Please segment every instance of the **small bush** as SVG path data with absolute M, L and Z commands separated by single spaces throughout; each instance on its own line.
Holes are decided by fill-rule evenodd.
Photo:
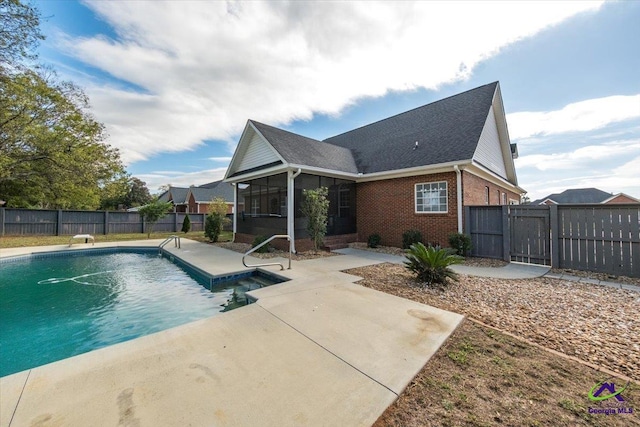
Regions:
M 426 285 L 439 284 L 443 285 L 447 283 L 447 279 L 457 281 L 457 274 L 449 268 L 450 265 L 462 263 L 463 258 L 455 254 L 454 250 L 447 248 L 442 248 L 426 247 L 421 243 L 412 244 L 406 255 L 407 260 L 404 263 L 407 269 L 417 274 L 417 279 Z
M 381 236 L 379 234 L 375 233 L 371 234 L 368 238 L 367 245 L 370 248 L 377 248 L 380 244 L 381 240 Z
M 462 256 L 466 256 L 472 248 L 471 237 L 463 233 L 451 233 L 449 236 L 449 243 L 451 248 L 455 249 L 458 255 Z
M 267 240 L 267 237 L 261 235 L 257 235 L 254 239 L 252 243 L 252 248 L 256 247 L 262 243 Z M 270 244 L 266 244 L 259 249 L 254 252 L 261 253 L 265 253 L 269 252 Z
M 189 232 L 191 228 L 191 224 L 190 220 L 189 215 L 186 215 L 183 221 L 181 230 L 183 233 L 187 233 Z
M 403 233 L 402 238 L 402 249 L 409 249 L 412 245 L 423 241 L 422 235 L 420 231 L 413 229 L 415 230 L 409 230 Z

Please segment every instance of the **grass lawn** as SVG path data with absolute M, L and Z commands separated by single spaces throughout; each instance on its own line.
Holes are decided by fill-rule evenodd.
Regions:
M 607 380 L 608 375 L 536 347 L 466 319 L 403 392 L 374 425 L 374 427 L 391 426 L 496 426 L 640 426 L 640 386 L 632 382 L 623 394 L 625 402 L 618 402 L 613 398 L 601 403 L 588 400 L 588 393 L 596 382 Z M 590 413 L 589 408 L 600 408 L 613 407 L 615 414 Z M 633 413 L 618 413 L 618 408 L 632 408 Z M 626 383 L 619 379 L 612 379 L 618 389 Z
M 69 243 L 70 234 L 60 236 L 4 236 L 0 237 L 0 248 L 28 247 L 33 246 L 65 245 Z M 134 233 L 130 234 L 120 234 L 94 235 L 96 242 L 111 242 L 137 240 L 147 240 L 147 233 Z M 164 232 L 152 233 L 150 239 L 163 239 L 169 236 L 174 235 L 206 243 L 208 240 L 202 231 L 197 232 L 181 233 Z M 232 237 L 232 232 L 228 231 L 223 231 L 219 238 L 220 242 L 230 241 Z

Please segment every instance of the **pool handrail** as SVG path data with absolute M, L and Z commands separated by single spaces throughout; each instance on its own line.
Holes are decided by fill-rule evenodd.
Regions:
M 181 247 L 180 236 L 174 235 L 172 235 L 168 237 L 158 246 L 159 252 L 170 242 L 173 240 L 174 242 L 174 247 L 177 247 L 179 250 Z
M 291 239 L 289 235 L 274 235 L 269 238 L 260 244 L 254 247 L 243 255 L 242 260 L 243 265 L 248 268 L 267 266 L 274 265 L 278 265 L 281 267 L 281 271 L 285 269 L 283 264 L 278 262 L 268 263 L 263 263 L 252 265 L 247 265 L 245 261 L 245 257 L 277 238 L 286 238 L 289 242 L 289 250 L 288 269 L 291 269 L 292 245 Z

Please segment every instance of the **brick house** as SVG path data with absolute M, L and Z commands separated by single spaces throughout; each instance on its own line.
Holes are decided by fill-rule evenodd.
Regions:
M 525 191 L 518 186 L 513 159 L 517 157 L 517 147 L 510 143 L 499 83 L 494 82 L 321 141 L 309 138 L 251 120 L 247 122 L 224 179 L 235 187 L 235 200 L 244 199 L 246 209 L 235 209 L 234 234 L 236 241 L 250 243 L 256 235 L 287 234 L 294 237 L 294 243 L 298 250 L 308 249 L 311 245 L 305 230 L 305 218 L 299 213 L 303 189 L 312 189 L 322 186 L 328 187 L 330 203 L 326 244 L 330 246 L 355 241 L 366 241 L 370 234 L 381 234 L 383 245 L 400 246 L 403 232 L 413 228 L 419 230 L 426 241 L 447 245 L 450 232 L 463 231 L 463 205 L 494 205 L 518 203 Z
M 580 189 L 569 189 L 559 193 L 554 193 L 530 203 L 533 205 L 547 205 L 586 204 L 635 204 L 640 203 L 640 200 L 623 193 L 614 194 L 606 192 L 596 188 L 582 188 Z
M 184 187 L 178 187 L 170 186 L 168 190 L 163 193 L 159 196 L 159 200 L 164 201 L 171 201 L 174 206 L 174 212 L 199 213 L 208 213 L 209 204 L 215 198 L 222 198 L 226 201 L 227 207 L 227 214 L 234 214 L 234 187 L 220 180 L 198 186 Z M 244 204 L 241 198 L 238 203 L 240 210 L 244 209 Z

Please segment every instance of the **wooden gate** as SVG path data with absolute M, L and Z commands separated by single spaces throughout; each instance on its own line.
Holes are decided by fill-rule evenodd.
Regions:
M 550 210 L 548 206 L 514 206 L 509 206 L 510 252 L 510 257 L 511 261 L 547 265 L 551 265 L 550 216 Z

